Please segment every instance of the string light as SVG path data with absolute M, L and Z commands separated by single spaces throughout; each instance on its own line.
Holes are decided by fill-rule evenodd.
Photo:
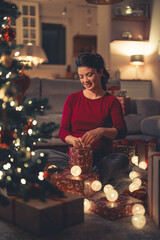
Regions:
M 91 187 L 94 191 L 99 191 L 102 187 L 102 185 L 100 181 L 96 180 L 92 182 Z
M 145 213 L 145 209 L 143 205 L 141 204 L 135 204 L 132 209 L 132 211 L 133 215 L 138 214 L 144 215 Z
M 111 189 L 107 191 L 106 196 L 107 200 L 108 200 L 112 202 L 116 201 L 118 198 L 118 193 L 115 189 Z
M 38 121 L 34 120 L 32 121 L 33 125 L 36 125 L 38 123 L 36 122 Z
M 139 187 L 141 186 L 142 182 L 140 178 L 134 178 L 133 181 L 133 183 L 137 184 Z
M 143 170 L 147 169 L 147 163 L 145 161 L 141 161 L 138 166 L 140 167 L 138 168 L 145 169 Z
M 72 167 L 71 170 L 70 170 L 72 175 L 76 177 L 80 175 L 82 171 L 80 167 L 76 165 Z
M 135 171 L 131 171 L 129 174 L 130 179 L 132 180 L 137 177 L 139 177 L 139 174 Z
M 138 156 L 133 156 L 131 160 L 131 162 L 137 166 L 138 166 Z
M 132 223 L 136 228 L 140 229 L 144 227 L 146 223 L 146 219 L 144 215 L 138 214 L 134 214 L 136 215 L 133 215 L 131 219 Z
M 88 199 L 84 199 L 84 211 L 88 211 L 90 208 L 90 201 Z
M 39 172 L 38 179 L 42 181 L 44 180 L 44 173 L 43 172 Z
M 109 184 L 108 184 L 106 185 L 105 185 L 103 189 L 104 193 L 107 193 L 108 190 L 113 189 L 113 186 Z
M 40 153 L 40 157 L 44 157 L 44 153 L 42 153 L 44 152 Z
M 33 130 L 31 129 L 29 129 L 28 132 L 29 135 L 31 136 L 33 132 Z
M 34 156 L 35 154 L 34 150 L 33 152 L 32 150 L 31 155 Z
M 22 185 L 26 184 L 26 179 L 22 178 L 21 180 L 21 184 L 24 184 Z
M 129 186 L 129 191 L 132 192 L 139 189 L 139 188 L 138 184 L 137 184 L 133 182 L 133 184 L 132 182 Z

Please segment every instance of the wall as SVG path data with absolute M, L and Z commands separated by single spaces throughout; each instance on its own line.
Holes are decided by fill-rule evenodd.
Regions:
M 144 66 L 140 66 L 139 69 L 138 74 L 138 78 L 152 80 L 152 97 L 156 99 L 160 100 L 160 66 L 160 62 L 158 58 L 158 40 L 160 40 L 160 27 L 159 29 L 160 15 L 159 13 L 160 9 L 160 1 L 158 0 L 154 0 L 153 3 L 151 24 L 150 28 L 150 32 L 149 41 L 145 42 L 141 42 L 123 41 L 122 42 L 118 41 L 112 42 L 110 45 L 110 50 L 111 56 L 110 54 L 111 64 L 111 74 L 114 79 L 116 69 L 119 69 L 121 73 L 121 79 L 134 79 L 136 76 L 136 71 L 135 67 L 129 64 L 130 59 L 130 55 L 135 54 L 144 54 L 145 58 L 145 62 Z
M 38 68 L 34 68 L 27 73 L 32 77 L 39 76 L 48 78 L 53 79 L 57 73 L 61 77 L 65 77 L 65 72 L 68 64 L 72 65 L 72 70 L 76 70 L 74 68 L 73 47 L 73 36 L 78 33 L 81 34 L 87 33 L 91 34 L 97 31 L 98 35 L 98 52 L 101 53 L 105 60 L 107 68 L 110 72 L 113 79 L 115 78 L 115 71 L 119 68 L 121 75 L 121 79 L 136 79 L 136 71 L 135 67 L 129 64 L 130 60 L 130 55 L 136 54 L 135 49 L 139 55 L 141 53 L 145 55 L 145 65 L 139 67 L 138 78 L 143 79 L 147 79 L 152 80 L 153 89 L 152 92 L 152 96 L 156 99 L 160 100 L 160 72 L 159 67 L 160 63 L 158 57 L 158 40 L 160 40 L 160 30 L 159 28 L 160 16 L 159 12 L 160 8 L 160 0 L 153 0 L 153 7 L 149 41 L 145 42 L 132 42 L 122 41 L 121 43 L 115 41 L 110 43 L 110 32 L 111 30 L 109 25 L 110 19 L 108 19 L 109 13 L 107 15 L 104 9 L 109 12 L 109 6 L 98 6 L 97 17 L 94 17 L 94 25 L 95 27 L 98 20 L 97 29 L 96 31 L 96 27 L 90 32 L 86 29 L 78 29 L 78 25 L 85 23 L 86 19 L 86 15 L 84 15 L 85 10 L 79 10 L 81 6 L 73 7 L 73 5 L 68 6 L 69 10 L 69 21 L 67 25 L 67 64 L 64 66 L 53 66 L 55 65 L 47 66 L 38 66 Z M 64 7 L 65 6 L 59 5 L 54 5 L 54 10 L 50 3 L 46 4 L 41 3 L 40 10 L 41 22 L 62 23 L 61 13 Z M 81 13 L 82 15 L 77 15 Z

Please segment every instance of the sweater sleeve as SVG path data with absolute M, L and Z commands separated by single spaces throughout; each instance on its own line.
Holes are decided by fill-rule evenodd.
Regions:
M 113 128 L 114 127 L 117 129 L 118 133 L 115 139 L 124 139 L 127 135 L 127 130 L 126 121 L 125 123 L 122 107 L 119 101 L 115 98 L 112 103 L 111 108 L 111 116 L 113 124 Z
M 62 118 L 60 127 L 59 132 L 59 136 L 61 140 L 65 142 L 65 137 L 69 135 L 73 135 L 71 133 L 71 123 L 72 107 L 74 102 L 73 99 L 72 95 L 69 95 L 66 100 L 64 104 Z

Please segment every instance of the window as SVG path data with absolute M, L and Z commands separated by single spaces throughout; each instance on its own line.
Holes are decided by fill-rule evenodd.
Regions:
M 51 64 L 64 65 L 66 62 L 65 44 L 66 40 L 66 30 L 64 26 L 60 24 L 51 24 L 43 23 L 42 26 L 42 46 L 48 58 L 48 63 L 46 64 Z
M 15 20 L 13 20 L 11 21 L 11 25 L 16 31 L 16 37 L 15 42 L 18 44 L 25 44 L 30 42 L 36 45 L 38 45 L 40 44 L 39 21 L 39 4 L 35 2 L 18 1 L 14 1 L 14 0 L 13 1 L 17 6 L 19 9 L 21 13 L 21 16 L 17 18 L 16 22 Z

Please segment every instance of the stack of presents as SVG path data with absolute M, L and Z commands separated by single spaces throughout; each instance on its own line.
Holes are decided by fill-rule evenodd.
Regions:
M 2 219 L 7 220 L 37 235 L 42 235 L 68 227 L 80 223 L 84 222 L 84 200 L 87 200 L 90 204 L 89 211 L 92 211 L 109 220 L 114 220 L 121 217 L 132 216 L 133 212 L 132 210 L 136 203 L 144 206 L 159 227 L 160 222 L 159 217 L 159 189 L 160 179 L 159 175 L 160 169 L 160 153 L 156 151 L 156 141 L 148 142 L 139 141 L 131 142 L 123 142 L 125 141 L 114 144 L 114 151 L 126 153 L 130 159 L 130 164 L 133 168 L 132 171 L 137 172 L 142 184 L 138 189 L 130 191 L 126 189 L 118 195 L 117 199 L 113 201 L 106 198 L 105 192 L 102 191 L 102 185 L 98 190 L 93 187 L 93 183 L 99 182 L 99 177 L 98 172 L 92 170 L 92 150 L 88 147 L 80 148 L 70 147 L 69 154 L 69 162 L 70 164 L 68 169 L 62 169 L 56 172 L 48 174 L 47 179 L 65 193 L 63 198 L 57 198 L 53 196 L 47 197 L 46 201 L 42 202 L 36 199 L 32 199 L 25 203 L 22 199 L 15 197 L 9 197 L 10 204 L 6 207 L 0 205 L 0 215 Z M 143 168 L 139 167 L 141 162 L 145 162 L 147 167 Z M 138 162 L 134 163 L 132 161 L 134 156 L 138 156 Z M 77 165 L 80 171 L 77 175 Z M 48 173 L 51 167 L 48 167 Z M 30 220 L 34 218 L 34 222 Z

